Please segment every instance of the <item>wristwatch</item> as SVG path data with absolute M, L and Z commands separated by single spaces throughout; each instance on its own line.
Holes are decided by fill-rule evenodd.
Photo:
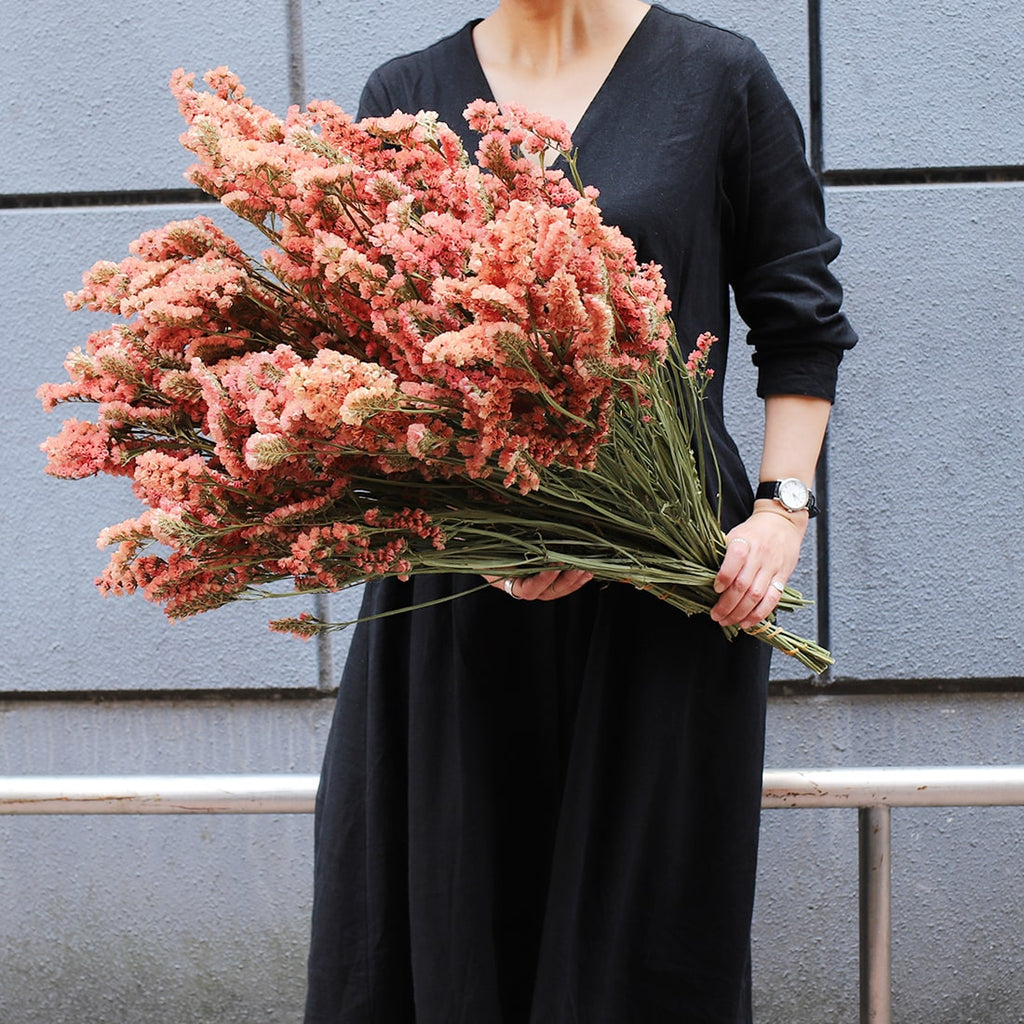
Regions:
M 755 499 L 770 499 L 778 501 L 788 512 L 807 511 L 810 518 L 816 516 L 820 510 L 815 503 L 814 496 L 806 484 L 796 478 L 787 478 L 782 480 L 770 481 L 764 481 L 759 484 L 755 493 Z

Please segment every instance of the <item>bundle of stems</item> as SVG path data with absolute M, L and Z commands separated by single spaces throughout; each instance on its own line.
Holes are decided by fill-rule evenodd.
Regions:
M 332 521 L 358 519 L 370 509 L 398 512 L 417 499 L 446 540 L 440 550 L 424 542 L 405 551 L 405 565 L 380 576 L 459 573 L 519 577 L 552 568 L 585 570 L 600 581 L 632 584 L 686 614 L 707 613 L 719 599 L 713 585 L 727 546 L 716 498 L 720 482 L 702 408 L 706 381 L 702 366 L 683 360 L 674 341 L 664 364 L 631 380 L 615 400 L 608 435 L 591 470 L 553 464 L 539 471 L 540 487 L 524 494 L 507 488 L 495 478 L 434 480 L 418 494 L 410 493 L 410 481 L 377 475 L 354 478 L 345 498 L 332 508 Z M 780 626 L 774 616 L 745 631 L 820 674 L 835 662 L 827 649 Z M 359 620 L 333 623 L 307 616 L 275 620 L 274 627 L 303 635 L 347 628 Z M 780 611 L 794 611 L 811 603 L 788 585 L 777 604 Z M 323 567 L 341 579 L 349 571 L 345 561 L 326 558 Z M 362 576 L 350 577 L 339 589 L 364 582 Z M 731 639 L 741 631 L 734 625 L 721 628 Z M 194 523 L 197 540 L 206 532 Z M 251 596 L 271 596 L 263 589 Z

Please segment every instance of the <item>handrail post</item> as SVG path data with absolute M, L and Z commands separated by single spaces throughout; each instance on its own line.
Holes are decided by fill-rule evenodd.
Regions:
M 891 1024 L 891 808 L 885 804 L 859 808 L 860 940 L 860 1024 Z

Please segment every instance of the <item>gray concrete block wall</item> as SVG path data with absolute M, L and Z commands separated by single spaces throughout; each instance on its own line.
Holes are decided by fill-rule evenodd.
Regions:
M 811 690 L 795 664 L 776 658 L 769 722 L 768 765 L 1024 763 L 1022 543 L 1014 524 L 1021 501 L 1024 324 L 1021 309 L 1024 118 L 1020 85 L 1024 11 L 1012 0 L 878 2 L 673 0 L 671 6 L 754 36 L 822 145 L 829 217 L 847 243 L 837 265 L 862 342 L 845 364 L 828 453 L 828 559 L 820 576 L 809 537 L 798 583 L 821 602 L 838 662 L 829 687 Z M 5 59 L 0 65 L 5 174 L 0 190 L 0 272 L 10 291 L 1 339 L 7 372 L 0 376 L 0 433 L 6 458 L 0 652 L 0 774 L 316 770 L 332 706 L 315 688 L 337 678 L 347 650 L 344 634 L 330 652 L 266 633 L 267 605 L 225 610 L 171 627 L 144 601 L 98 599 L 90 581 L 105 559 L 91 544 L 100 527 L 133 514 L 120 481 L 57 482 L 44 477 L 38 443 L 58 422 L 40 412 L 33 393 L 39 381 L 59 378 L 64 351 L 84 340 L 88 314 L 67 314 L 60 297 L 96 257 L 119 257 L 138 232 L 201 208 L 175 206 L 188 156 L 175 142 L 181 126 L 165 84 L 173 67 L 232 66 L 262 104 L 284 110 L 293 63 L 309 96 L 330 96 L 351 109 L 371 67 L 488 12 L 474 0 L 276 0 L 258 10 L 236 3 L 123 6 L 104 0 L 83 12 L 66 0 L 5 7 Z M 0 1024 L 172 1022 L 276 1024 L 298 1020 L 308 905 L 311 821 L 293 818 L 7 818 L 0 829 Z M 1024 816 L 1019 810 L 961 809 L 894 813 L 895 1017 L 904 1024 L 1001 1024 L 1024 1021 L 1024 964 L 1016 940 L 1024 921 L 1019 875 Z M 755 997 L 760 1024 L 856 1021 L 856 821 L 852 811 L 772 811 L 765 814 L 755 938 Z M 730 420 L 753 471 L 761 416 L 739 331 L 730 368 Z M 807 11 L 821 6 L 822 109 L 812 107 L 808 85 L 815 58 Z M 331 598 L 332 617 L 350 617 L 355 595 Z M 812 610 L 792 621 L 812 633 L 819 620 Z M 295 14 L 301 14 L 303 46 L 296 49 Z
M 232 0 L 213 5 L 197 0 L 126 5 L 113 0 L 102 0 L 86 6 L 55 0 L 24 4 L 4 3 L 4 59 L 0 72 L 3 88 L 5 193 L 70 192 L 95 190 L 181 188 L 184 154 L 177 142 L 181 122 L 166 87 L 173 69 L 180 66 L 201 71 L 228 64 L 268 106 L 282 111 L 288 104 L 288 61 L 287 7 L 285 3 L 261 4 L 255 17 L 253 4 Z
M 890 168 L 1021 164 L 1024 160 L 1024 91 L 1019 87 L 1024 54 L 1020 4 L 1014 0 L 977 0 L 971 3 L 955 3 L 950 0 L 903 0 L 899 3 L 851 3 L 844 0 L 823 0 L 824 106 L 827 164 L 834 168 Z
M 1024 186 L 1016 183 L 832 189 L 829 196 L 832 221 L 845 235 L 844 271 L 849 281 L 849 305 L 866 342 L 846 368 L 829 463 L 834 536 L 830 594 L 838 673 L 853 679 L 1019 677 L 1024 673 L 1024 601 L 1018 584 L 1024 569 L 1024 543 L 1013 527 L 1024 491 L 1024 404 L 1020 399 L 1024 378 L 1024 257 L 1020 228 L 1024 220 Z

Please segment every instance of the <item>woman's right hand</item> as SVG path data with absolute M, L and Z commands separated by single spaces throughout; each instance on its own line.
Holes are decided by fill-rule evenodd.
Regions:
M 496 588 L 504 590 L 517 600 L 532 600 L 549 601 L 564 597 L 578 590 L 594 577 L 591 573 L 581 570 L 563 570 L 551 569 L 531 575 L 514 578 L 507 589 L 505 577 L 485 575 L 484 579 Z

